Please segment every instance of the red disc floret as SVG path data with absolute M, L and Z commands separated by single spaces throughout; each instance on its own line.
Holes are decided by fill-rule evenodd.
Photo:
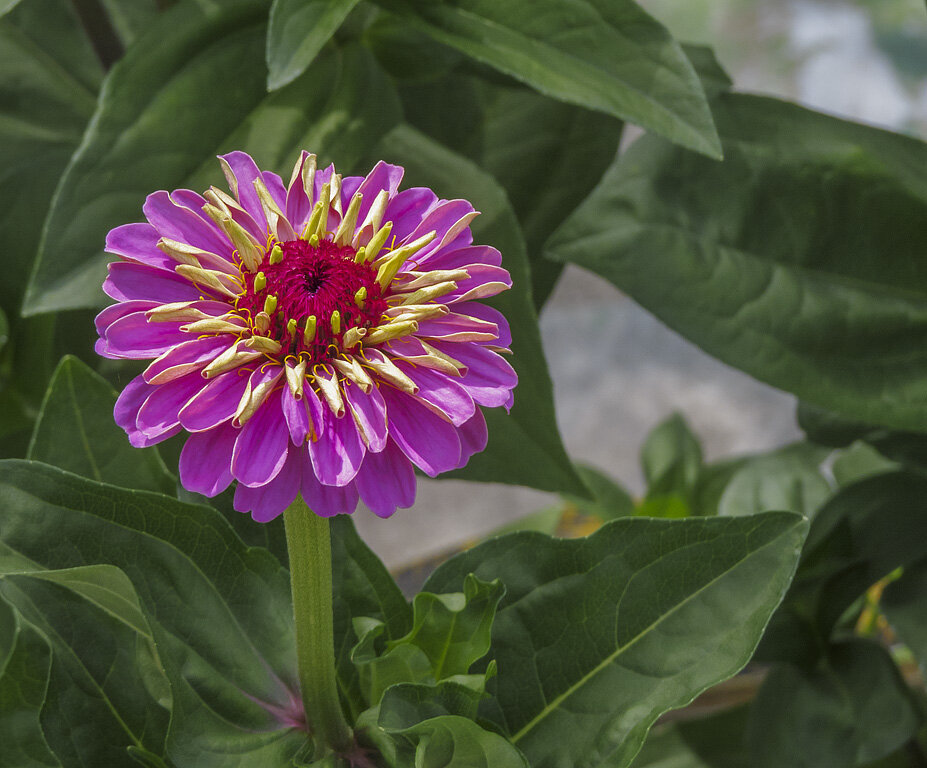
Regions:
M 378 272 L 371 264 L 355 262 L 356 249 L 324 240 L 315 245 L 301 239 L 280 243 L 282 258 L 276 263 L 270 264 L 269 250 L 257 273 L 245 273 L 245 293 L 237 300 L 237 308 L 244 314 L 249 312 L 252 323 L 264 309 L 268 296 L 276 297 L 276 307 L 271 315 L 269 329 L 262 334 L 281 342 L 285 354 L 307 353 L 312 364 L 324 362 L 339 349 L 345 332 L 354 327 L 368 328 L 379 324 L 381 316 L 387 305 L 376 277 Z M 314 338 L 307 344 L 304 338 L 305 323 L 310 316 L 317 318 Z M 340 313 L 339 333 L 332 332 L 331 317 L 335 311 Z M 263 273 L 264 287 L 255 291 L 255 280 Z M 359 307 L 356 297 L 361 287 L 367 290 Z M 295 333 L 288 332 L 289 320 L 296 320 Z

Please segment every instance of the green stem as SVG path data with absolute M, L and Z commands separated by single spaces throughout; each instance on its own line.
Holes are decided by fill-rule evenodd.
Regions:
M 299 680 L 307 722 L 319 740 L 337 752 L 346 752 L 353 746 L 353 734 L 345 719 L 339 699 L 335 674 L 333 621 L 331 546 L 328 520 L 318 516 L 310 510 L 301 497 L 297 497 L 284 513 L 295 620 Z

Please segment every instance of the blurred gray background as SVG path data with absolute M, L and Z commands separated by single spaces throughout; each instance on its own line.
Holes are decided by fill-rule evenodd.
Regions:
M 798 438 L 794 397 L 768 387 L 700 352 L 596 276 L 568 267 L 541 316 L 542 337 L 553 380 L 559 427 L 572 459 L 597 466 L 637 494 L 643 489 L 637 455 L 646 433 L 675 410 L 683 414 L 702 441 L 707 460 L 770 449 Z M 640 4 L 669 27 L 678 40 L 712 45 L 738 90 L 781 96 L 834 115 L 927 137 L 927 9 L 921 0 L 641 0 Z M 383 522 L 361 508 L 354 516 L 360 532 L 391 569 L 396 569 L 474 541 L 502 525 L 558 501 L 555 496 L 521 488 L 443 480 L 420 482 L 416 505 Z M 640 134 L 631 130 L 625 142 Z

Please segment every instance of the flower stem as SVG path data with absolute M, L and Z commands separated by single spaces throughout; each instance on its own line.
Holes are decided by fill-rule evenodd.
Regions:
M 339 699 L 335 674 L 333 622 L 331 544 L 328 520 L 313 513 L 299 495 L 284 513 L 284 518 L 290 566 L 296 633 L 299 680 L 307 722 L 318 739 L 336 752 L 346 752 L 353 746 L 353 735 L 345 719 Z

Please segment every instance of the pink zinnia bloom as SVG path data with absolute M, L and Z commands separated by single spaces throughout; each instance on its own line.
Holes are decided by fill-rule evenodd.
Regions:
M 109 232 L 105 250 L 122 258 L 111 264 L 103 290 L 117 302 L 97 316 L 98 353 L 111 358 L 154 359 L 142 375 L 130 382 L 118 399 L 114 415 L 134 446 L 151 446 L 184 430 L 190 433 L 180 457 L 180 479 L 187 489 L 212 497 L 237 480 L 235 507 L 262 522 L 275 518 L 301 493 L 309 506 L 321 516 L 353 512 L 359 499 L 381 517 L 414 503 L 414 465 L 430 476 L 462 466 L 487 443 L 486 425 L 479 406 L 511 408 L 516 375 L 504 357 L 512 337 L 502 314 L 478 301 L 512 286 L 497 249 L 473 245 L 469 224 L 477 214 L 466 200 L 440 200 L 429 188 L 398 189 L 404 169 L 381 162 L 365 177 L 340 177 L 332 167 L 317 171 L 315 155 L 302 153 L 287 187 L 276 174 L 260 171 L 247 153 L 233 152 L 219 158 L 233 194 L 212 187 L 203 196 L 188 190 L 153 192 L 142 207 L 148 223 L 126 224 Z

